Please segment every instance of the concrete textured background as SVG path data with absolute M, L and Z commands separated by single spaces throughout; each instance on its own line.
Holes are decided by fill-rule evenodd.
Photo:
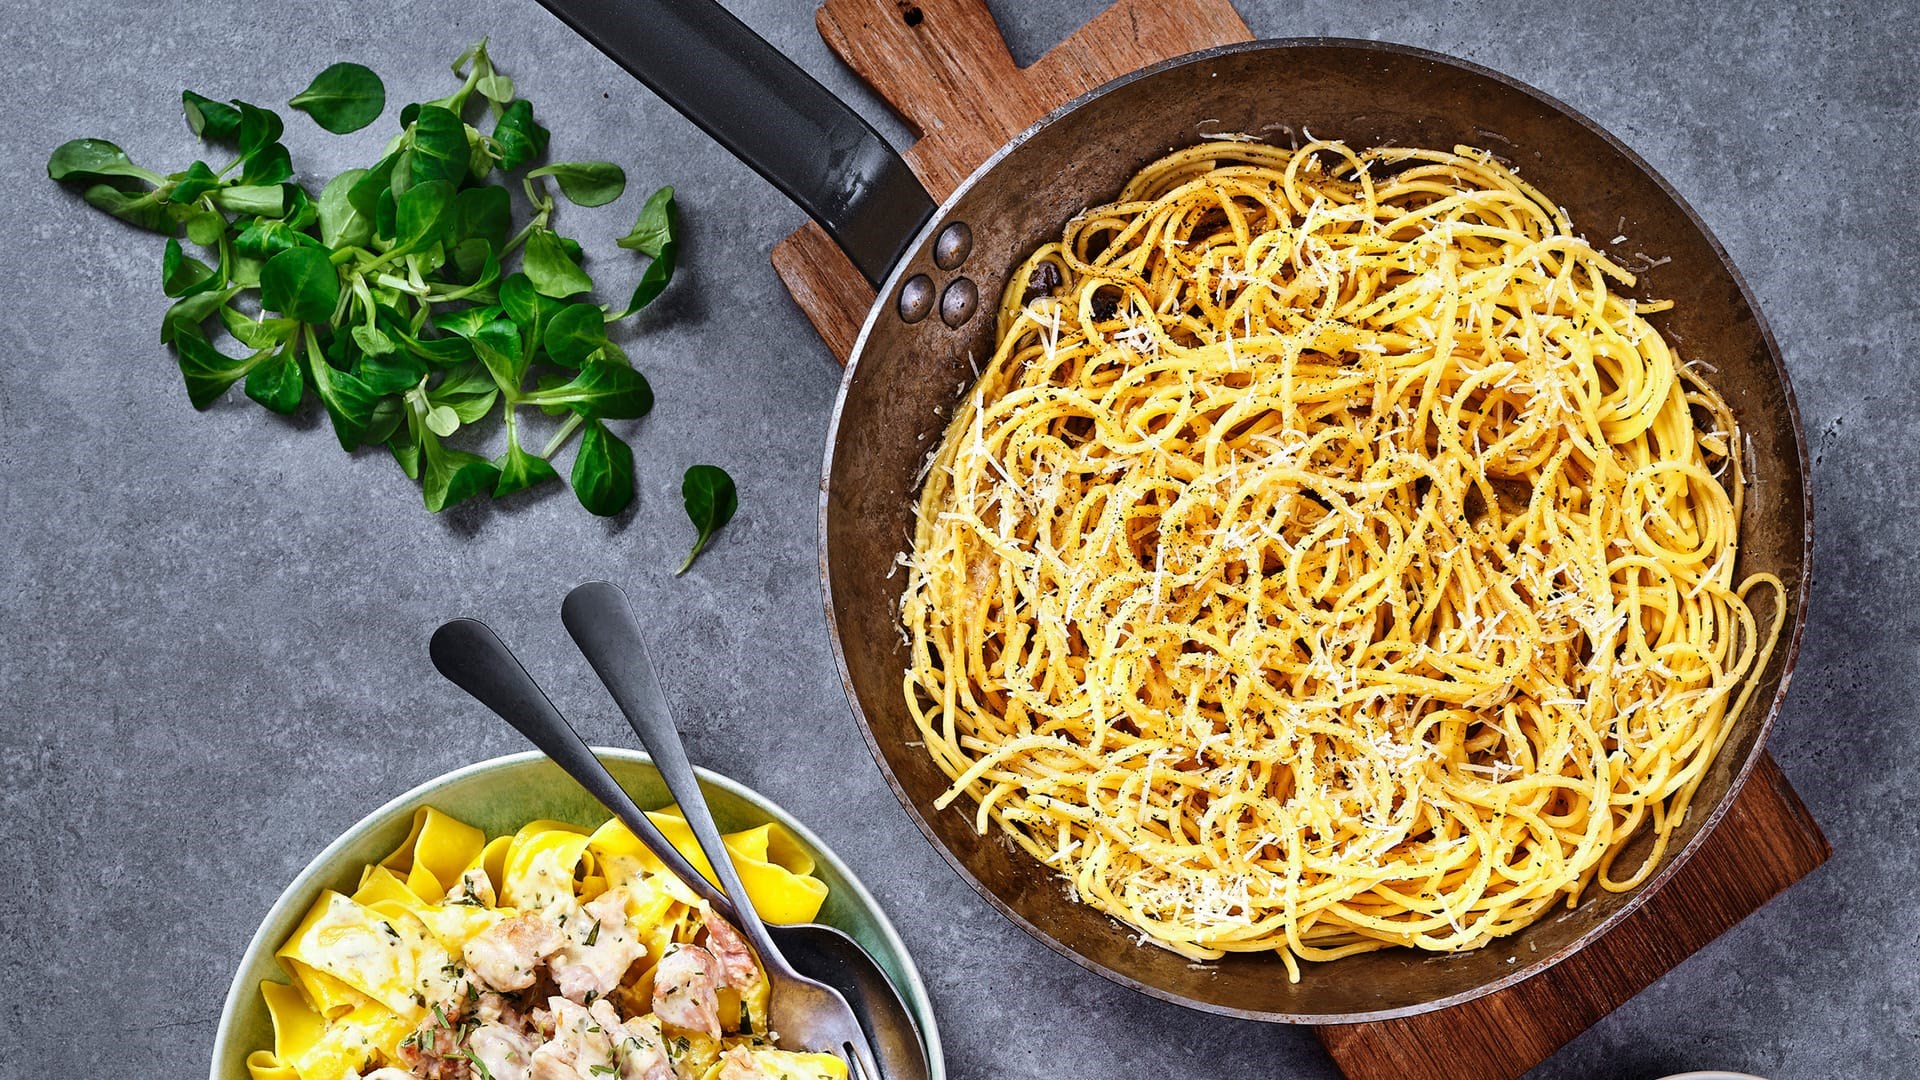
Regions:
M 593 576 L 622 582 L 650 612 L 658 658 L 696 757 L 783 801 L 861 871 L 899 924 L 933 988 L 956 1077 L 1329 1077 L 1333 1071 L 1307 1031 L 1202 1017 L 1107 984 L 1035 944 L 977 900 L 910 827 L 869 759 L 833 673 L 815 573 L 815 479 L 839 373 L 771 274 L 767 251 L 801 219 L 773 190 L 528 0 L 344 0 L 307 4 L 12 3 L 0 23 L 0 63 L 14 88 L 0 104 L 0 192 L 10 208 L 0 320 L 0 654 L 0 1076 L 202 1076 L 231 967 L 261 914 L 304 861 L 374 804 L 441 771 L 523 745 L 432 672 L 423 647 L 433 626 L 460 612 L 490 619 L 594 741 L 631 741 L 556 619 L 565 589 Z M 1365 6 L 1238 0 L 1256 34 L 1379 37 L 1457 54 L 1529 81 L 1597 119 L 1651 161 L 1699 209 L 1749 278 L 1784 347 L 1813 444 L 1820 525 L 1813 624 L 1773 749 L 1837 847 L 1832 862 L 1570 1045 L 1535 1076 L 1639 1078 L 1710 1066 L 1790 1078 L 1920 1074 L 1920 950 L 1913 922 L 1919 613 L 1909 539 L 1920 525 L 1913 259 L 1920 66 L 1903 5 L 1524 5 L 1468 0 Z M 626 519 L 590 519 L 567 495 L 432 518 L 383 453 L 341 454 L 314 412 L 286 422 L 239 398 L 197 415 L 157 342 L 159 241 L 98 215 L 43 177 L 48 150 L 80 134 L 117 140 L 140 162 L 178 169 L 195 153 L 176 106 L 179 89 L 281 103 L 328 62 L 354 58 L 382 72 L 394 104 L 445 93 L 447 59 L 482 34 L 554 131 L 552 158 L 607 157 L 625 164 L 636 190 L 611 208 L 560 211 L 616 290 L 634 271 L 612 244 L 652 183 L 677 183 L 690 233 L 681 277 L 630 345 L 660 404 L 635 430 L 641 499 Z M 743 18 L 898 138 L 902 131 L 817 40 L 809 0 L 730 0 Z M 686 578 L 670 576 L 691 536 L 677 500 L 679 473 L 696 460 L 723 464 L 741 483 L 741 514 Z M 1101 0 L 994 0 L 1017 57 L 1028 62 L 1096 12 Z M 288 141 L 310 180 L 371 159 L 392 121 L 337 139 L 290 113 Z

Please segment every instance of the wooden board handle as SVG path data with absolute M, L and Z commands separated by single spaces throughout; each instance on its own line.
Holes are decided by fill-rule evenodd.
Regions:
M 828 0 L 816 12 L 816 23 L 826 44 L 910 126 L 917 139 L 902 155 L 936 199 L 942 199 L 1007 140 L 1062 104 L 1113 79 L 1162 60 L 1212 46 L 1249 39 L 1250 33 L 1227 0 L 1120 0 L 1029 67 L 1017 66 L 984 0 Z M 834 355 L 844 364 L 875 294 L 821 229 L 810 223 L 774 248 L 773 265 Z
M 1350 1080 L 1509 1080 L 1522 1074 L 1826 860 L 1832 849 L 1771 756 L 1764 754 L 1726 815 L 1688 864 L 1646 903 L 1594 943 L 1537 976 L 1501 992 L 1456 1007 L 1401 1020 L 1315 1029 L 1324 1045 Z

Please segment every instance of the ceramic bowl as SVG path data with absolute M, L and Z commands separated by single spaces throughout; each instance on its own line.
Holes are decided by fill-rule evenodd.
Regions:
M 271 1023 L 258 989 L 261 980 L 287 981 L 273 956 L 321 891 L 329 888 L 351 892 L 364 865 L 381 859 L 405 841 L 415 809 L 429 804 L 493 835 L 511 832 L 532 819 L 554 819 L 585 826 L 598 825 L 609 814 L 544 755 L 530 752 L 479 762 L 426 781 L 367 815 L 315 857 L 279 896 L 245 950 L 228 993 L 216 1036 L 209 1080 L 248 1080 L 246 1056 L 271 1044 Z M 935 1017 L 925 986 L 896 931 L 871 894 L 819 838 L 772 801 L 730 779 L 699 769 L 704 794 L 721 829 L 731 832 L 774 821 L 785 827 L 816 860 L 815 874 L 830 890 L 817 920 L 847 932 L 871 954 L 895 984 L 921 1029 L 933 1080 L 945 1080 L 946 1074 Z M 641 807 L 664 806 L 673 800 L 646 754 L 603 746 L 596 753 Z

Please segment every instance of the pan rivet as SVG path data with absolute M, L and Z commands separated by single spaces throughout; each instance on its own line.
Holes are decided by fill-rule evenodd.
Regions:
M 960 277 L 953 280 L 944 291 L 941 301 L 941 315 L 943 322 L 950 327 L 957 328 L 969 319 L 977 308 L 978 294 L 977 286 L 968 278 Z
M 954 270 L 962 264 L 970 252 L 973 240 L 970 227 L 963 222 L 954 222 L 941 231 L 936 241 L 933 256 L 936 266 L 945 270 Z
M 931 312 L 934 296 L 934 288 L 931 280 L 926 274 L 918 274 L 909 279 L 902 288 L 898 300 L 898 312 L 902 320 L 910 324 L 920 322 Z

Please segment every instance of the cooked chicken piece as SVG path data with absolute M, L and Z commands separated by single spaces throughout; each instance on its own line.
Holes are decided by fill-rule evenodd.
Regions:
M 589 1011 L 591 1016 L 613 1036 L 615 1055 L 620 1071 L 618 1080 L 676 1080 L 659 1022 L 654 1016 L 645 1016 L 622 1021 L 612 1003 L 604 998 L 594 1002 Z
M 492 1080 L 529 1080 L 535 1051 L 535 1040 L 526 1035 L 497 1024 L 488 1023 L 481 1026 L 470 1035 L 467 1042 L 468 1052 Z
M 550 1000 L 554 1026 L 553 1039 L 534 1051 L 531 1060 L 530 1080 L 600 1080 L 617 1071 L 613 1061 L 613 1036 L 586 1008 L 566 999 L 557 997 Z
M 530 1017 L 522 1009 L 515 997 L 491 991 L 480 991 L 473 1014 L 480 1022 L 503 1027 L 515 1032 L 524 1032 L 531 1026 Z
M 410 1080 L 465 1080 L 468 1062 L 459 1055 L 460 1047 L 455 1029 L 442 1022 L 439 1016 L 427 1015 L 414 1033 L 400 1043 L 397 1054 L 400 1062 L 407 1067 Z
M 576 1002 L 583 1002 L 606 995 L 619 985 L 632 963 L 645 953 L 645 946 L 633 934 L 627 914 L 628 893 L 622 888 L 613 888 L 585 906 L 582 914 L 569 925 L 575 937 L 550 958 L 550 971 L 562 995 Z
M 721 985 L 747 992 L 757 986 L 762 975 L 746 942 L 739 932 L 723 918 L 711 912 L 703 914 L 703 921 L 708 937 L 706 947 L 718 962 L 721 974 Z
M 415 1080 L 413 1074 L 403 1069 L 389 1066 L 383 1067 L 365 1075 L 359 1080 Z
M 496 924 L 467 942 L 463 951 L 466 968 L 487 987 L 499 991 L 515 991 L 531 986 L 536 978 L 539 964 L 567 943 L 565 937 L 547 921 L 535 915 L 520 915 Z
M 682 945 L 667 953 L 656 969 L 653 996 L 654 1013 L 663 1024 L 705 1033 L 714 1039 L 721 1035 L 716 988 L 720 975 L 719 964 L 706 949 L 695 945 Z
M 491 908 L 497 906 L 495 891 L 488 875 L 484 869 L 474 868 L 466 871 L 459 880 L 448 892 L 444 902 L 451 904 L 469 904 Z

